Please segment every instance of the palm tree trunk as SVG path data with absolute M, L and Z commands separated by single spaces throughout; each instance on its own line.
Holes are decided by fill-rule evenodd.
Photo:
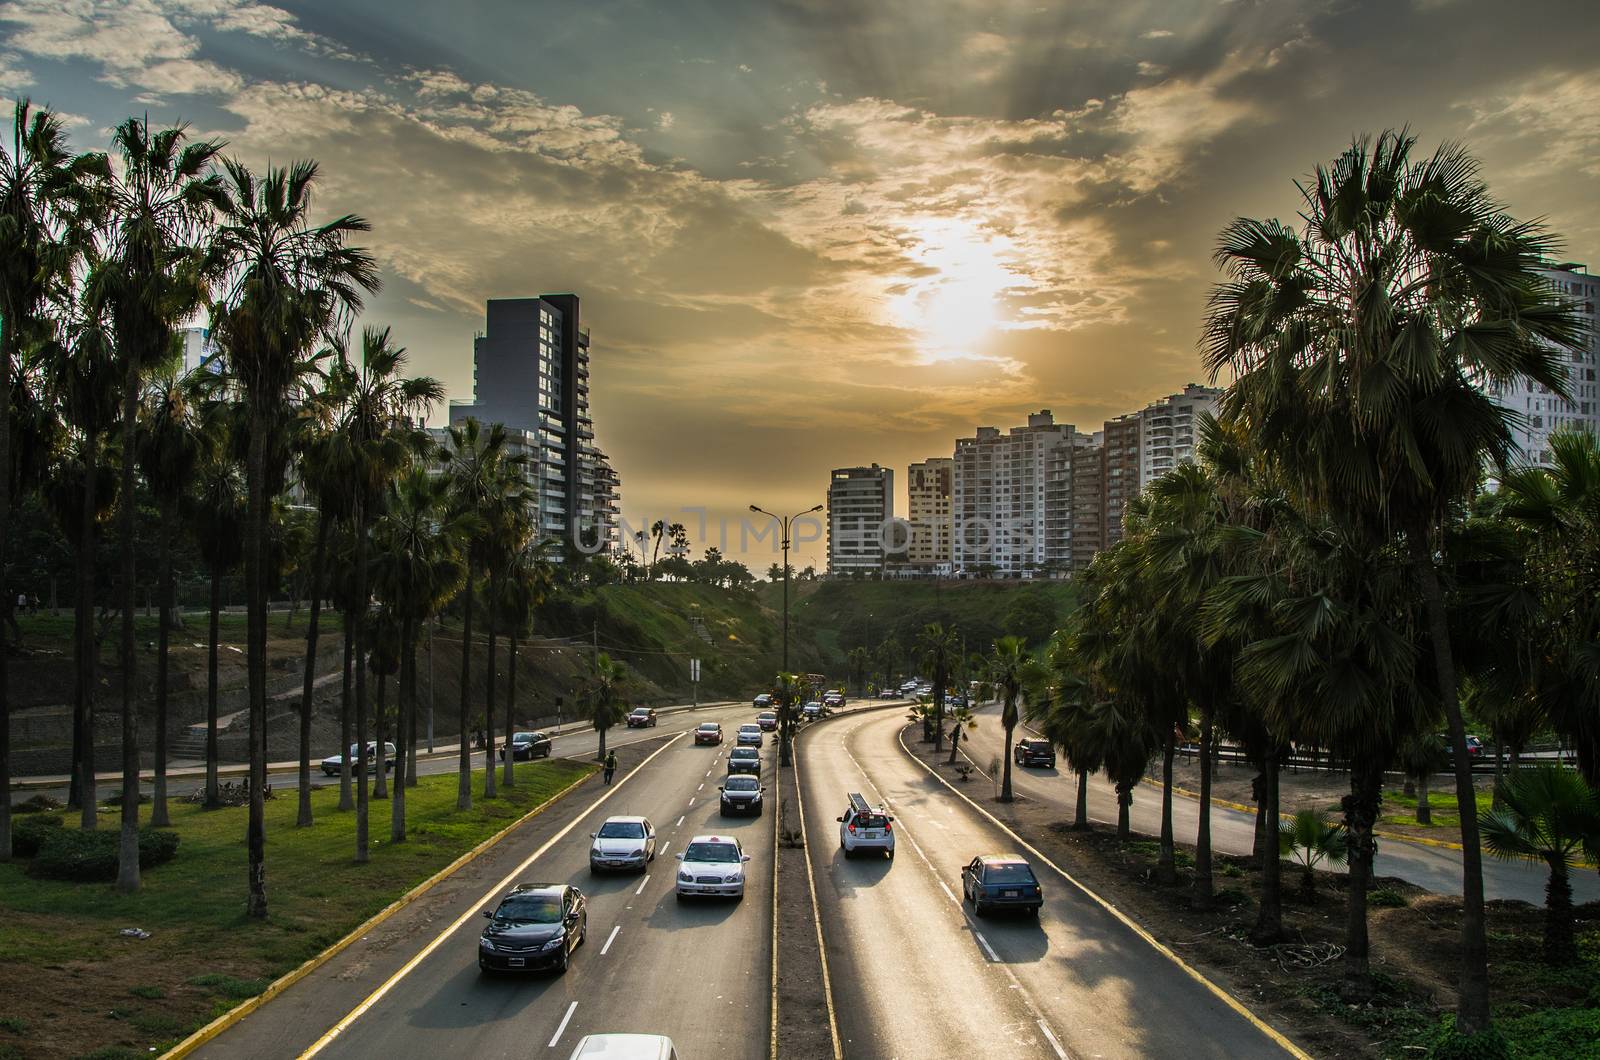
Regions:
M 0 547 L 9 542 L 10 486 L 11 455 L 10 450 L 10 388 L 12 357 L 16 327 L 0 325 L 0 380 L 5 381 L 5 394 L 0 403 Z M 0 793 L 5 793 L 0 798 L 0 862 L 9 862 L 13 855 L 13 846 L 10 797 L 10 728 L 8 654 L 0 645 Z
M 1213 774 L 1213 748 L 1214 732 L 1210 717 L 1204 715 L 1201 719 L 1199 755 L 1201 772 L 1196 840 L 1193 899 L 1196 905 L 1204 907 L 1210 904 L 1214 895 L 1214 885 L 1212 867 L 1211 820 L 1211 798 Z
M 1431 811 L 1429 787 L 1431 777 L 1427 771 L 1423 771 L 1416 779 L 1416 822 L 1421 825 L 1431 825 Z
M 408 618 L 402 621 L 400 667 L 397 682 L 398 715 L 396 721 L 397 744 L 396 769 L 391 800 L 391 843 L 403 842 L 406 837 L 406 787 L 409 774 L 406 755 L 407 741 L 407 720 L 413 709 L 411 691 L 410 668 L 414 661 L 412 621 Z
M 1566 967 L 1577 963 L 1579 957 L 1574 935 L 1572 897 L 1567 865 L 1561 856 L 1549 856 L 1547 860 L 1549 871 L 1546 892 L 1546 919 L 1543 944 L 1545 961 L 1553 967 Z
M 503 770 L 503 785 L 508 788 L 514 787 L 514 756 L 512 752 L 512 738 L 514 734 L 517 668 L 517 645 L 518 637 L 516 624 L 514 622 L 508 633 L 508 657 L 509 661 L 505 710 L 505 737 L 503 746 L 505 750 L 505 762 Z
M 374 742 L 376 747 L 377 765 L 373 785 L 372 798 L 376 800 L 388 799 L 387 754 L 385 745 L 387 740 L 386 721 L 386 696 L 387 674 L 380 671 L 377 675 L 377 684 L 374 717 Z
M 1163 747 L 1163 768 L 1160 849 L 1156 871 L 1156 878 L 1160 883 L 1171 884 L 1176 883 L 1175 857 L 1172 812 L 1172 791 L 1175 744 L 1173 736 L 1169 731 Z
M 1002 763 L 1002 784 L 999 802 L 1013 802 L 1012 782 L 1013 740 L 1015 723 L 1005 727 L 1004 755 Z
M 487 636 L 487 659 L 485 701 L 485 761 L 484 798 L 496 798 L 496 774 L 494 716 L 497 654 L 496 645 L 497 624 L 496 619 L 499 578 L 497 568 L 492 565 L 489 574 L 486 610 Z
M 160 511 L 159 606 L 158 625 L 154 779 L 151 824 L 153 828 L 170 827 L 167 800 L 167 734 L 168 712 L 169 629 L 172 620 L 173 604 L 172 569 L 172 527 L 174 517 L 170 503 L 163 503 Z
M 409 674 L 408 682 L 406 752 L 407 757 L 406 786 L 417 787 L 417 704 L 418 700 L 417 691 L 416 644 L 419 634 L 413 619 L 410 643 Z
M 312 826 L 310 754 L 311 736 L 311 720 L 319 630 L 319 621 L 324 563 L 330 521 L 324 511 L 319 511 L 315 547 L 309 580 L 311 597 L 307 631 L 299 732 L 299 790 L 297 827 Z
M 1381 768 L 1363 760 L 1352 761 L 1351 792 L 1343 801 L 1348 843 L 1347 903 L 1346 908 L 1346 946 L 1343 993 L 1347 1001 L 1365 1001 L 1372 996 L 1373 984 L 1370 976 L 1367 895 L 1371 880 L 1372 862 L 1375 850 L 1372 831 L 1376 818 L 1381 786 Z
M 259 920 L 268 916 L 265 880 L 264 792 L 266 780 L 266 545 L 269 503 L 266 494 L 268 417 L 258 408 L 251 417 L 247 475 L 247 526 L 245 546 L 247 597 L 247 658 L 249 726 L 249 816 L 247 832 L 248 860 L 248 916 Z
M 368 557 L 365 507 L 358 496 L 356 503 L 355 531 L 356 535 L 355 590 L 353 605 L 354 642 L 356 647 L 354 678 L 357 756 L 355 783 L 356 792 L 356 839 L 355 862 L 366 863 L 369 859 L 369 813 L 367 779 L 369 764 L 367 733 L 367 705 L 366 674 L 369 651 L 366 624 L 368 605 L 367 570 Z M 383 749 L 378 747 L 379 768 L 382 769 Z
M 467 582 L 463 591 L 464 613 L 463 617 L 461 682 L 459 706 L 459 721 L 458 800 L 457 809 L 462 810 L 470 808 L 472 804 L 471 782 L 470 702 L 470 682 L 471 670 L 470 661 L 473 603 L 472 571 L 469 564 Z
M 943 734 L 942 729 L 944 714 L 945 685 L 948 683 L 942 665 L 935 668 L 934 678 L 936 683 L 934 691 L 934 750 L 937 754 L 942 746 Z M 1009 785 L 1006 790 L 1005 801 L 1010 801 Z M 1009 768 L 1006 775 L 1009 781 Z
M 1252 779 L 1252 800 L 1257 807 L 1253 831 L 1253 843 L 1251 857 L 1259 861 L 1265 866 L 1264 839 L 1268 809 L 1268 804 L 1266 768 L 1264 764 L 1262 772 Z
M 1117 838 L 1122 841 L 1130 838 L 1130 830 L 1129 813 L 1132 801 L 1131 785 L 1118 782 L 1116 788 L 1118 807 Z
M 1456 1026 L 1464 1034 L 1476 1034 L 1488 1028 L 1491 1016 L 1487 966 L 1487 947 L 1480 840 L 1477 818 L 1476 792 L 1472 781 L 1446 606 L 1425 528 L 1413 527 L 1407 532 L 1412 558 L 1425 598 L 1439 692 L 1446 708 L 1461 829 L 1463 873 L 1463 908 Z
M 1073 829 L 1078 830 L 1087 830 L 1089 826 L 1087 811 L 1087 787 L 1089 776 L 1088 771 L 1078 769 L 1077 774 L 1078 781 Z
M 1279 852 L 1278 828 L 1279 814 L 1279 768 L 1278 749 L 1273 749 L 1265 757 L 1263 793 L 1258 820 L 1259 849 L 1261 862 L 1261 881 L 1257 921 L 1251 939 L 1257 945 L 1264 946 L 1277 942 L 1283 935 L 1282 912 L 1281 858 Z
M 83 441 L 83 469 L 85 474 L 78 554 L 78 596 L 75 623 L 78 663 L 78 684 L 81 700 L 81 756 L 79 761 L 81 810 L 80 827 L 89 831 L 97 828 L 97 796 L 95 770 L 95 713 L 97 654 L 94 630 L 94 587 L 96 567 L 96 490 L 98 439 L 94 432 L 86 432 Z
M 136 522 L 135 469 L 139 388 L 138 359 L 132 350 L 122 351 L 127 361 L 122 404 L 122 459 L 119 507 L 121 627 L 120 650 L 121 747 L 122 773 L 121 823 L 116 890 L 126 894 L 140 890 L 139 842 L 139 807 L 140 789 L 138 744 L 137 663 L 135 632 L 136 596 L 136 558 L 135 535 Z
M 353 627 L 351 613 L 347 611 L 343 616 L 343 658 L 340 727 L 340 754 L 341 760 L 339 810 L 348 811 L 355 809 L 352 785 L 353 768 L 349 752 L 352 742 L 352 683 L 354 660 Z
M 222 569 L 219 563 L 211 569 L 210 604 L 208 635 L 208 669 L 207 704 L 205 807 L 213 809 L 220 805 L 218 770 L 219 760 L 218 738 L 219 650 L 219 626 L 222 603 Z

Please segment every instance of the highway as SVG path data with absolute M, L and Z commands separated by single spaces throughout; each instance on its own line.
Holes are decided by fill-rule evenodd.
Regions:
M 753 720 L 755 712 L 743 705 L 700 711 L 623 742 L 616 785 L 606 790 L 597 777 L 357 943 L 199 1051 L 201 1057 L 397 1057 L 566 1055 L 584 1034 L 612 1031 L 667 1033 L 686 1056 L 765 1058 L 770 1034 L 773 816 L 720 819 L 717 793 L 736 724 Z M 482 916 L 512 882 L 571 882 L 589 898 L 587 937 L 565 975 L 481 976 L 475 961 Z M 736 835 L 750 855 L 745 899 L 678 902 L 673 891 L 678 854 L 691 836 L 705 833 Z M 607 816 L 641 813 L 655 823 L 661 848 L 646 874 L 590 877 L 587 838 Z M 682 731 L 691 721 L 721 720 L 728 735 L 723 747 L 698 747 Z M 762 768 L 770 772 L 776 751 L 769 734 Z
M 981 1056 L 1014 1057 L 1258 1057 L 1286 1055 L 1278 1044 L 1084 893 L 1038 864 L 1046 901 L 1039 917 L 997 915 L 980 921 L 960 901 L 960 866 L 976 854 L 1012 851 L 1017 844 L 954 797 L 903 752 L 895 737 L 906 721 L 900 712 L 880 712 L 829 722 L 804 734 L 800 744 L 805 827 L 845 1057 Z M 898 839 L 894 861 L 867 856 L 844 859 L 836 820 L 853 790 L 889 806 Z
M 1461 857 L 1458 851 L 1380 837 L 1375 865 L 1377 876 L 1395 876 L 1436 893 L 1460 895 L 1462 888 Z M 1543 906 L 1548 875 L 1544 867 L 1530 862 L 1506 862 L 1485 856 L 1482 864 L 1486 899 L 1513 899 Z M 1065 820 L 1075 814 L 1076 778 L 1063 758 L 1056 769 L 1012 767 L 1013 790 L 1018 796 L 1057 806 Z M 1004 731 L 999 720 L 999 704 L 990 704 L 978 709 L 978 728 L 967 731 L 960 746 L 971 762 L 987 773 L 989 763 L 1004 756 Z M 1254 816 L 1213 804 L 1211 811 L 1212 848 L 1222 853 L 1249 855 L 1254 843 Z M 1129 819 L 1133 829 L 1154 836 L 1160 833 L 1161 794 L 1159 788 L 1143 784 L 1135 791 Z M 1091 820 L 1114 825 L 1117 814 L 1115 790 L 1101 775 L 1094 776 L 1088 785 L 1088 809 Z M 1173 826 L 1176 840 L 1193 844 L 1197 831 L 1200 805 L 1194 799 L 1173 796 Z M 1574 903 L 1600 900 L 1600 876 L 1592 872 L 1576 872 L 1570 875 Z M 1160 781 L 1160 760 L 1152 763 L 1151 779 Z M 1017 739 L 1031 734 L 1020 724 L 1015 733 Z

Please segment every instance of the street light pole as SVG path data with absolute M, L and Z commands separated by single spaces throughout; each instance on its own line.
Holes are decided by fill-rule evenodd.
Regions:
M 789 552 L 791 541 L 791 525 L 794 520 L 822 510 L 824 506 L 820 504 L 791 516 L 779 516 L 751 503 L 749 510 L 754 513 L 769 515 L 780 527 L 783 571 L 782 620 L 782 673 L 789 674 L 788 636 L 789 632 L 789 587 L 790 573 Z M 792 693 L 785 693 L 780 700 L 780 765 L 788 765 L 791 760 L 790 744 L 792 728 L 792 706 L 789 702 Z

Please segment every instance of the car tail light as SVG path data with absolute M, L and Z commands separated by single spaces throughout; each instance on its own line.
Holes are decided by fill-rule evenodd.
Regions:
M 892 823 L 886 821 L 883 827 L 883 830 L 886 834 L 892 831 Z
M 850 834 L 854 835 L 857 831 L 855 823 L 847 824 L 847 829 Z

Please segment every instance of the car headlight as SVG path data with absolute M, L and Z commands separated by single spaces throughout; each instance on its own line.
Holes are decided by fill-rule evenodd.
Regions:
M 541 951 L 550 951 L 556 949 L 564 944 L 565 938 L 564 934 L 558 934 L 541 946 Z
M 640 847 L 632 852 L 630 856 L 638 858 L 644 858 L 646 855 L 646 851 L 644 847 Z
M 493 952 L 497 949 L 493 941 L 486 937 L 484 938 L 480 938 L 480 945 L 482 949 Z
M 742 878 L 741 874 L 726 875 L 724 882 L 731 884 L 740 882 Z
M 693 875 L 687 872 L 680 872 L 678 876 L 678 882 L 691 883 L 695 881 Z

